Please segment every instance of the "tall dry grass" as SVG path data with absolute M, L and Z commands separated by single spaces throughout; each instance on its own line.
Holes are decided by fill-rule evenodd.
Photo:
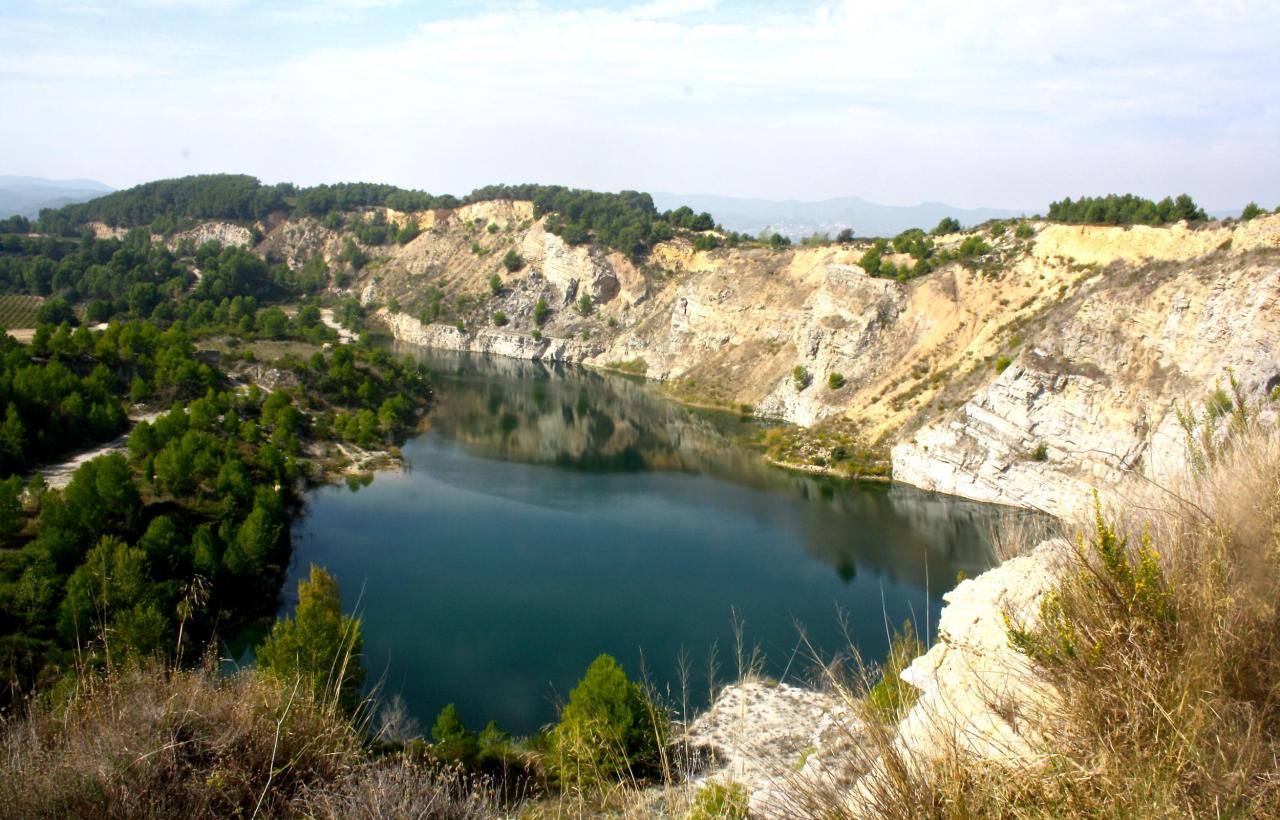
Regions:
M 38 704 L 0 726 L 0 818 L 101 817 L 120 818 L 289 817 L 421 817 L 466 819 L 498 815 L 498 801 L 484 783 L 475 783 L 405 756 L 374 758 L 362 729 L 331 700 L 316 699 L 306 684 L 287 685 L 249 669 L 223 679 L 212 660 L 197 669 L 175 670 L 157 662 L 123 667 L 105 674 L 84 671 L 65 704 Z
M 865 696 L 867 676 L 830 680 L 863 719 L 841 767 L 847 778 L 788 776 L 780 815 L 803 817 L 1280 817 L 1280 432 L 1274 424 L 1259 424 L 1237 395 L 1235 408 L 1213 430 L 1188 425 L 1189 468 L 1175 485 L 1144 484 L 1110 505 L 1097 504 L 1093 519 L 1074 523 L 1077 547 L 1058 586 L 1046 598 L 1038 619 L 1009 623 L 1010 645 L 1030 659 L 1029 670 L 1055 694 L 1018 715 L 1024 738 L 1033 738 L 1032 752 L 979 760 L 953 743 L 922 756 L 902 746 L 895 724 L 877 719 Z

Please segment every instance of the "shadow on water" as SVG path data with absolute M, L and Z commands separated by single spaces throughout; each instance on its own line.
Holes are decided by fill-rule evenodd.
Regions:
M 761 644 L 772 675 L 797 675 L 797 622 L 827 657 L 845 648 L 844 617 L 860 652 L 877 659 L 886 649 L 885 627 L 909 617 L 935 625 L 943 594 L 961 573 L 973 576 L 991 564 L 990 531 L 1002 509 L 897 486 L 844 482 L 778 470 L 740 443 L 757 429 L 752 421 L 690 410 L 666 401 L 647 383 L 581 369 L 506 359 L 448 355 L 399 347 L 428 364 L 438 396 L 426 430 L 402 448 L 410 468 L 402 475 L 384 475 L 355 493 L 337 486 L 314 491 L 297 535 L 294 578 L 314 560 L 336 572 L 349 602 L 361 594 L 368 665 L 426 721 L 447 702 L 455 702 L 469 724 L 494 718 L 516 732 L 529 732 L 554 718 L 553 693 L 564 694 L 598 652 L 614 653 L 634 675 L 642 662 L 658 687 L 678 685 L 677 661 L 682 652 L 703 667 L 718 645 L 722 663 L 732 642 L 731 612 L 745 620 L 748 640 Z M 695 684 L 694 704 L 706 700 L 706 673 Z

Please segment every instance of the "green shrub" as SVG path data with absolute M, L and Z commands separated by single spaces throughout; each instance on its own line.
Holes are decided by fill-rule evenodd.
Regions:
M 552 771 L 563 785 L 585 787 L 600 786 L 626 777 L 642 779 L 658 771 L 668 732 L 668 719 L 662 710 L 651 702 L 639 685 L 629 680 L 624 671 L 610 655 L 601 655 L 592 662 L 583 678 L 569 694 L 569 700 L 551 734 L 549 760 Z
M 845 378 L 840 372 L 831 372 L 828 377 L 828 385 L 829 389 L 836 390 L 844 386 L 846 382 Z
M 995 371 L 998 375 L 1002 373 L 1012 364 L 1012 359 L 1006 355 L 1002 355 L 995 360 L 994 367 Z
M 958 220 L 953 217 L 948 216 L 941 219 L 937 226 L 930 233 L 934 235 L 941 235 L 961 232 L 962 227 Z
M 548 304 L 544 298 L 539 298 L 534 308 L 533 317 L 535 324 L 540 326 L 545 323 L 549 310 Z
M 1028 239 L 1035 235 L 1034 228 L 1028 223 L 1022 221 L 1015 230 L 1015 237 L 1019 239 Z
M 491 295 L 496 296 L 501 294 L 503 290 L 503 284 L 499 275 L 495 273 L 490 277 L 488 285 Z
M 539 341 L 542 339 L 543 335 L 539 329 L 536 328 L 532 331 L 531 336 L 535 341 Z
M 1262 208 L 1258 206 L 1256 202 L 1251 202 L 1246 205 L 1242 211 L 1240 219 L 1246 221 L 1250 220 L 1266 213 Z
M 797 391 L 802 391 L 808 387 L 812 380 L 811 375 L 805 366 L 797 364 L 793 369 L 792 374 L 792 379 Z
M 1046 443 L 1040 442 L 1032 454 L 1032 460 L 1039 462 L 1045 462 L 1048 458 L 1048 449 Z
M 335 579 L 323 568 L 312 564 L 309 578 L 298 583 L 298 601 L 295 616 L 278 621 L 256 653 L 258 665 L 264 671 L 287 683 L 300 679 L 317 698 L 338 703 L 349 713 L 353 713 L 360 700 L 366 673 L 360 659 L 362 648 L 361 621 L 342 613 L 340 593 Z
M 727 785 L 716 782 L 708 782 L 697 791 L 686 820 L 746 820 L 749 816 L 749 797 L 742 784 L 732 783 Z
M 590 316 L 593 310 L 593 306 L 591 298 L 587 294 L 583 294 L 577 302 L 577 311 L 584 317 Z
M 493 313 L 492 320 L 493 324 L 498 327 L 505 326 L 508 322 L 508 318 L 505 312 L 499 310 Z
M 503 258 L 502 263 L 508 272 L 515 272 L 524 266 L 524 261 L 521 255 L 513 249 L 507 252 Z

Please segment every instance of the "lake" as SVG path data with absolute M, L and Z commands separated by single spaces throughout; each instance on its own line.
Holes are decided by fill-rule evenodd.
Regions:
M 467 725 L 477 729 L 490 719 L 520 735 L 546 725 L 595 655 L 610 652 L 634 678 L 643 672 L 676 709 L 706 704 L 711 666 L 719 683 L 736 677 L 735 620 L 748 647 L 759 647 L 767 674 L 791 682 L 812 679 L 815 652 L 825 659 L 848 650 L 850 641 L 869 659 L 880 660 L 887 649 L 886 628 L 911 617 L 922 632 L 936 624 L 942 598 L 961 572 L 974 576 L 992 563 L 988 534 L 1003 509 L 887 484 L 843 482 L 772 468 L 742 442 L 757 429 L 754 422 L 686 409 L 662 398 L 652 384 L 578 368 L 396 348 L 428 364 L 438 398 L 425 430 L 404 444 L 405 472 L 378 475 L 370 485 L 320 487 L 309 494 L 305 513 L 295 526 L 295 550 L 282 614 L 292 611 L 297 581 L 313 562 L 327 567 L 341 583 L 345 606 L 363 617 L 365 664 L 386 695 L 399 693 L 427 730 L 442 706 L 453 701 Z

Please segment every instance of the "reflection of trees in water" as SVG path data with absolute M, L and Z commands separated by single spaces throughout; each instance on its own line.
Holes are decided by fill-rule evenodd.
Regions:
M 752 423 L 724 415 L 690 410 L 664 399 L 646 383 L 589 370 L 500 357 L 480 357 L 403 348 L 424 360 L 432 371 L 438 402 L 429 417 L 433 428 L 483 457 L 518 462 L 552 464 L 568 469 L 611 472 L 647 470 L 704 473 L 756 489 L 794 493 L 810 502 L 802 507 L 809 551 L 848 583 L 864 571 L 923 586 L 927 577 L 938 590 L 952 586 L 958 570 L 973 576 L 992 564 L 991 536 L 1002 508 L 921 491 L 906 486 L 856 483 L 789 472 L 767 465 L 759 454 L 741 445 L 741 439 L 759 429 Z

